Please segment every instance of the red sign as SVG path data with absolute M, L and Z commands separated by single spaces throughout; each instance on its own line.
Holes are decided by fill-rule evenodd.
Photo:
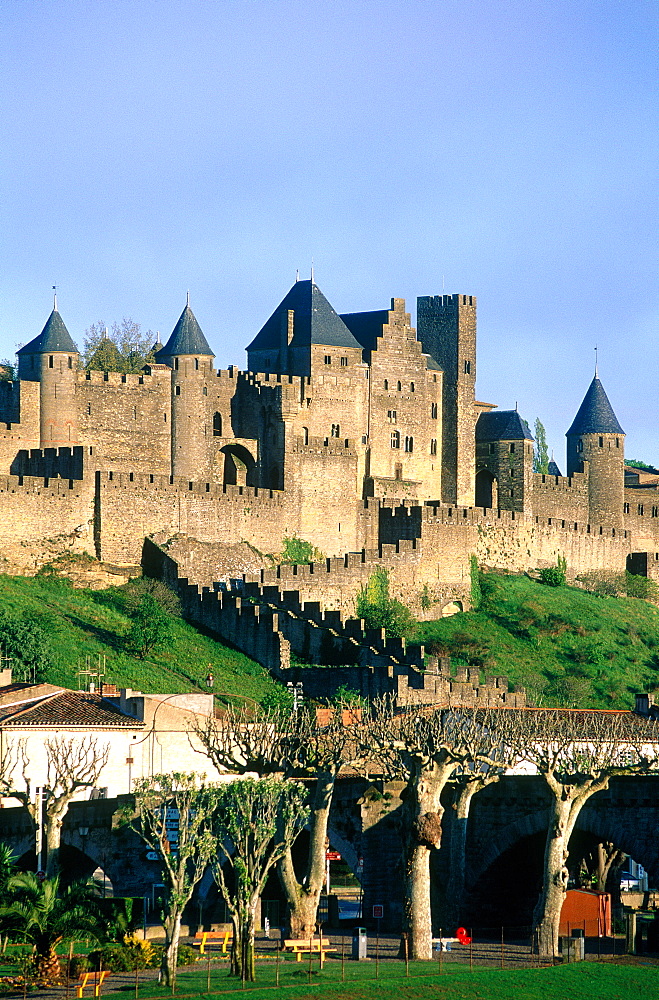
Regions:
M 384 915 L 384 906 L 381 904 L 375 904 L 372 909 L 373 913 L 373 919 L 382 919 Z
M 326 860 L 331 861 L 337 861 L 341 860 L 341 855 L 338 851 L 326 850 Z

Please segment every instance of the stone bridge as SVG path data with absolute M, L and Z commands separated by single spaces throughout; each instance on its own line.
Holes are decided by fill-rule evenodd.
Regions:
M 528 926 L 540 887 L 544 844 L 548 820 L 549 795 L 542 777 L 508 775 L 473 798 L 467 838 L 467 899 L 463 922 L 474 927 Z M 381 780 L 350 777 L 338 780 L 331 816 L 329 836 L 332 848 L 338 850 L 362 883 L 365 924 L 375 903 L 384 905 L 383 929 L 400 927 L 402 883 L 400 821 L 402 783 L 384 784 Z M 128 796 L 72 803 L 63 826 L 62 862 L 67 876 L 76 878 L 103 873 L 111 884 L 114 894 L 153 897 L 160 882 L 159 862 L 150 860 L 145 845 L 135 833 L 118 823 L 118 811 L 132 799 Z M 659 776 L 612 778 L 610 789 L 594 796 L 582 812 L 571 841 L 571 869 L 597 843 L 610 842 L 644 866 L 654 887 L 659 885 Z M 35 868 L 34 835 L 26 812 L 19 807 L 0 811 L 0 839 L 8 843 L 27 867 Z M 442 926 L 443 890 L 448 872 L 450 839 L 455 821 L 448 789 L 445 805 L 443 845 L 434 858 L 434 890 L 433 912 L 437 927 Z M 196 903 L 215 899 L 210 879 L 203 879 Z M 277 898 L 280 892 L 276 877 L 270 877 L 265 898 Z

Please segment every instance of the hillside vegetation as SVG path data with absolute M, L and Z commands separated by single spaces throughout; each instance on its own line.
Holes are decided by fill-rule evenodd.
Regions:
M 43 643 L 46 662 L 41 671 L 41 679 L 75 689 L 86 686 L 85 678 L 78 672 L 88 667 L 96 669 L 105 656 L 105 681 L 121 687 L 130 687 L 147 692 L 177 693 L 196 689 L 208 692 L 206 678 L 210 671 L 214 678 L 213 692 L 222 700 L 263 700 L 275 690 L 275 683 L 261 666 L 246 656 L 199 632 L 176 615 L 167 615 L 166 628 L 167 636 L 140 658 L 127 650 L 127 638 L 134 623 L 134 610 L 142 596 L 139 584 L 98 591 L 73 588 L 67 580 L 58 576 L 14 577 L 0 575 L 0 620 L 33 632 Z M 20 679 L 22 665 L 15 663 L 15 676 Z
M 525 685 L 529 699 L 537 704 L 573 707 L 633 708 L 635 692 L 653 690 L 659 686 L 659 608 L 645 600 L 626 597 L 604 597 L 569 586 L 550 587 L 524 576 L 505 576 L 489 573 L 480 576 L 482 599 L 478 610 L 436 621 L 419 623 L 412 638 L 425 644 L 427 652 L 450 654 L 453 664 L 472 664 L 481 667 L 484 673 L 506 675 L 511 683 Z

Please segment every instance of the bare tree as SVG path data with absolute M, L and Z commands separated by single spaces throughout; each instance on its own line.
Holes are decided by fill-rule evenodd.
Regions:
M 277 867 L 289 909 L 290 933 L 295 937 L 307 937 L 314 933 L 318 905 L 325 875 L 325 856 L 329 816 L 336 779 L 341 767 L 347 763 L 357 763 L 354 724 L 360 719 L 360 710 L 349 704 L 340 704 L 328 713 L 328 720 L 321 722 L 314 708 L 305 705 L 292 712 L 287 708 L 258 709 L 254 711 L 229 708 L 222 718 L 197 718 L 194 730 L 209 758 L 219 770 L 310 780 L 309 847 L 303 872 L 297 874 L 293 862 L 291 844 L 287 844 Z
M 166 986 L 174 986 L 175 982 L 182 913 L 195 888 L 218 849 L 217 838 L 213 829 L 213 815 L 217 800 L 218 788 L 204 784 L 194 773 L 173 773 L 138 779 L 134 782 L 135 810 L 127 807 L 123 819 L 159 857 L 165 890 L 161 916 L 165 937 L 161 968 L 161 976 Z
M 95 786 L 109 758 L 110 743 L 100 745 L 95 737 L 90 735 L 79 740 L 71 738 L 57 737 L 45 740 L 46 772 L 41 788 L 45 803 L 43 819 L 46 845 L 46 874 L 51 877 L 58 873 L 62 830 L 62 826 L 70 804 L 80 789 Z M 27 740 L 21 739 L 14 748 L 8 750 L 0 767 L 0 791 L 4 796 L 16 799 L 26 808 L 36 831 L 42 825 L 41 798 L 36 793 L 30 771 L 31 762 L 27 752 Z M 19 766 L 22 773 L 22 788 L 16 787 L 15 776 Z
M 525 743 L 524 758 L 542 774 L 551 793 L 550 815 L 544 857 L 543 885 L 534 913 L 533 922 L 540 955 L 551 956 L 557 955 L 560 917 L 568 880 L 567 860 L 569 840 L 581 811 L 592 796 L 608 787 L 612 776 L 647 772 L 656 769 L 659 729 L 655 723 L 640 719 L 629 713 L 606 713 L 594 711 L 547 710 L 518 712 L 510 710 L 519 720 Z
M 430 854 L 441 845 L 443 808 L 440 801 L 444 787 L 460 768 L 465 774 L 472 768 L 500 768 L 499 739 L 485 713 L 454 709 L 419 708 L 401 712 L 396 710 L 391 700 L 385 699 L 374 704 L 367 726 L 362 730 L 363 750 L 381 765 L 389 778 L 399 777 L 407 782 L 403 800 L 402 827 L 404 875 L 404 919 L 403 932 L 407 935 L 410 958 L 432 959 L 432 921 L 430 895 Z

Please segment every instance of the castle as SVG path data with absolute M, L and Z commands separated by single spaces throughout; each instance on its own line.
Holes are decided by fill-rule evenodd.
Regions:
M 533 439 L 521 415 L 476 400 L 476 297 L 467 295 L 424 296 L 417 300 L 418 330 L 413 329 L 403 299 L 392 299 L 390 309 L 338 315 L 313 280 L 297 281 L 247 347 L 247 371 L 215 369 L 213 352 L 188 303 L 165 345 L 156 345 L 155 361 L 137 375 L 85 370 L 56 304 L 40 335 L 19 350 L 18 381 L 0 383 L 0 558 L 8 546 L 58 537 L 102 560 L 121 564 L 140 563 L 145 536 L 188 538 L 198 547 L 244 543 L 263 553 L 279 553 L 284 536 L 305 538 L 331 559 L 307 577 L 294 571 L 288 586 L 325 607 L 349 612 L 356 589 L 378 561 L 390 569 L 393 587 L 415 611 L 434 618 L 448 608 L 469 606 L 471 556 L 486 565 L 522 572 L 566 558 L 570 572 L 626 569 L 659 577 L 659 497 L 655 484 L 625 483 L 624 434 L 596 373 L 567 435 L 567 475 L 533 473 Z M 189 577 L 211 584 L 222 571 L 209 548 L 195 563 L 191 555 L 185 567 Z M 285 567 L 264 573 L 282 580 Z

